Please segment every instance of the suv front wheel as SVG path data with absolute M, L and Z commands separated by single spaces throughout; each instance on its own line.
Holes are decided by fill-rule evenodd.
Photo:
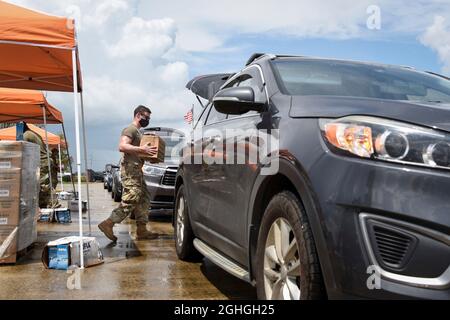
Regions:
M 256 277 L 258 298 L 262 300 L 299 300 L 320 299 L 324 297 L 324 292 L 320 266 L 310 226 L 303 205 L 293 193 L 286 191 L 274 196 L 267 207 L 263 217 L 257 245 L 255 273 Z
M 175 226 L 175 239 L 176 251 L 177 255 L 181 260 L 186 261 L 196 261 L 202 258 L 201 254 L 196 250 L 193 244 L 194 238 L 194 234 L 191 227 L 189 216 L 189 211 L 187 199 L 186 199 L 184 186 L 182 185 L 178 190 L 176 197 L 175 208 Z

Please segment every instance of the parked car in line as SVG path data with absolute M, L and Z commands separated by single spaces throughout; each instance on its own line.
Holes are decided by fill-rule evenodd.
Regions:
M 104 182 L 104 176 L 103 172 L 97 172 L 91 169 L 89 169 L 88 172 L 89 178 L 89 182 Z
M 107 189 L 110 193 L 112 190 L 112 173 L 113 169 L 115 166 L 111 164 L 107 164 L 106 166 L 105 164 L 105 171 L 103 172 L 104 176 L 104 180 L 103 178 L 104 184 L 104 189 Z
M 181 260 L 190 260 L 201 254 L 232 274 L 255 285 L 260 299 L 372 298 L 377 299 L 405 298 L 450 299 L 450 128 L 450 82 L 448 78 L 406 67 L 328 59 L 258 54 L 251 57 L 245 68 L 236 74 L 199 77 L 189 83 L 187 87 L 200 97 L 213 101 L 203 111 L 194 130 L 195 135 L 182 159 L 176 180 L 175 233 L 176 252 Z M 189 164 L 192 154 L 212 146 L 213 154 L 219 146 L 253 148 L 251 136 L 230 137 L 216 134 L 232 128 L 279 131 L 279 168 L 276 174 L 266 175 L 260 174 L 267 164 Z M 215 86 L 221 89 L 210 93 Z
M 120 168 L 120 161 L 118 166 L 113 167 L 112 174 L 112 179 L 111 196 L 114 200 L 116 202 L 121 202 L 123 190 Z
M 181 150 L 185 144 L 185 136 L 183 132 L 172 128 L 157 127 L 144 130 L 144 134 L 148 134 L 159 135 L 164 141 L 166 146 L 165 151 L 165 159 L 164 163 L 153 164 L 147 161 L 143 166 L 144 179 L 150 198 L 152 210 L 173 210 L 174 206 L 174 198 L 175 178 L 178 170 Z

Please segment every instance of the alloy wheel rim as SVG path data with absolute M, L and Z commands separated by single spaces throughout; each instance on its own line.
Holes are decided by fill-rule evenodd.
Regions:
M 180 197 L 179 202 L 179 204 L 177 210 L 177 242 L 179 247 L 181 247 L 183 243 L 184 237 L 184 206 L 185 208 L 184 201 L 184 197 Z
M 301 296 L 300 277 L 301 279 L 301 269 L 298 244 L 292 228 L 288 221 L 283 218 L 278 218 L 272 225 L 269 231 L 266 242 L 264 256 L 264 286 L 266 298 L 272 300 L 299 300 Z

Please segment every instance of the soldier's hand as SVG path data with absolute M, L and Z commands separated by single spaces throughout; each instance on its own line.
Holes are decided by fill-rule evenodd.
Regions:
M 153 146 L 146 145 L 141 147 L 143 153 L 148 155 L 152 157 L 156 156 L 157 154 L 157 147 Z

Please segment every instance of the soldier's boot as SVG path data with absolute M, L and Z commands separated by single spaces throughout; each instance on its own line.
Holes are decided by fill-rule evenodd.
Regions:
M 114 242 L 117 242 L 117 238 L 114 234 L 113 230 L 114 222 L 110 219 L 108 218 L 99 224 L 98 227 L 105 235 L 107 238 Z
M 157 239 L 159 235 L 155 233 L 148 231 L 146 227 L 146 223 L 137 223 L 136 240 L 152 240 Z

